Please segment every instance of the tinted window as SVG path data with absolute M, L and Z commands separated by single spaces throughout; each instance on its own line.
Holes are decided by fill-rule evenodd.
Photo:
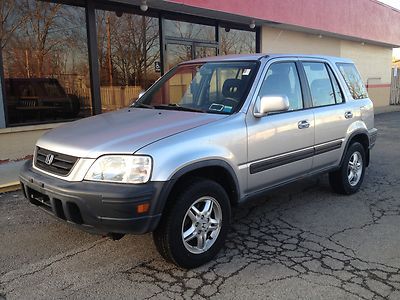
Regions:
M 291 62 L 286 62 L 282 63 L 275 63 L 270 66 L 267 73 L 264 81 L 261 87 L 259 97 L 276 95 L 283 96 L 287 96 L 289 100 L 289 110 L 297 110 L 303 108 L 302 96 L 299 78 L 297 70 L 295 63 Z
M 165 35 L 171 37 L 175 37 L 188 39 L 205 40 L 216 41 L 216 30 L 215 26 L 206 25 L 186 22 L 182 21 L 169 20 L 165 20 L 164 25 Z
M 328 105 L 335 104 L 335 95 L 333 90 L 333 86 L 330 79 L 328 71 L 324 63 L 312 62 L 304 62 L 303 64 L 306 75 L 310 89 L 314 108 L 315 106 L 324 106 Z
M 358 72 L 353 64 L 347 63 L 338 63 L 337 65 L 348 87 L 353 98 L 354 99 L 361 99 L 368 98 L 368 95 L 364 85 Z
M 91 115 L 92 110 L 91 89 L 89 77 L 89 67 L 85 8 L 46 1 L 26 0 L 0 0 L 0 33 L 2 59 L 4 72 L 5 102 L 8 126 L 15 126 L 39 123 L 45 123 L 68 120 L 85 117 Z M 116 62 L 112 60 L 112 66 L 116 68 Z M 113 39 L 112 45 L 116 44 Z
M 99 68 L 100 90 L 102 111 L 105 112 L 114 110 L 129 106 L 133 100 L 137 99 L 140 92 L 149 88 L 161 75 L 155 64 L 160 63 L 159 33 L 158 18 L 149 17 L 125 12 L 120 14 L 114 11 L 100 10 L 96 10 L 96 22 L 97 44 Z
M 219 49 L 221 55 L 237 54 L 246 53 L 256 53 L 256 32 L 248 31 L 244 30 L 232 29 L 228 27 L 219 27 L 220 44 Z

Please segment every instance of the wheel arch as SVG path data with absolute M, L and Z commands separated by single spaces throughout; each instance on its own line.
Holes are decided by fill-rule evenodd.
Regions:
M 354 132 L 350 135 L 348 139 L 344 150 L 342 156 L 340 163 L 341 166 L 342 164 L 345 156 L 350 145 L 355 142 L 359 142 L 363 147 L 365 151 L 366 159 L 366 167 L 368 167 L 370 161 L 369 140 L 368 134 L 367 132 L 362 130 L 359 130 Z
M 235 205 L 239 202 L 240 196 L 240 189 L 238 180 L 236 174 L 231 166 L 225 161 L 217 159 L 213 159 L 194 163 L 180 169 L 173 174 L 170 180 L 162 192 L 162 196 L 157 210 L 161 213 L 164 211 L 173 196 L 176 195 L 180 187 L 184 186 L 186 182 L 196 177 L 201 177 L 214 180 L 220 184 L 224 188 L 227 193 L 231 203 L 231 205 Z

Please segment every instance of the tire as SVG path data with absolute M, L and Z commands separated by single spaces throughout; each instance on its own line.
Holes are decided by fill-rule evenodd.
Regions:
M 340 194 L 349 195 L 355 193 L 359 190 L 364 178 L 365 172 L 366 160 L 366 156 L 364 147 L 358 142 L 353 142 L 349 147 L 344 157 L 343 161 L 339 170 L 329 173 L 329 181 L 332 188 L 335 192 Z M 357 161 L 356 166 L 352 167 L 355 158 Z
M 157 228 L 153 233 L 153 238 L 158 251 L 167 261 L 175 263 L 177 266 L 188 269 L 197 267 L 206 263 L 213 259 L 223 246 L 229 229 L 231 214 L 230 202 L 227 193 L 221 185 L 214 181 L 201 178 L 193 178 L 190 182 L 182 185 L 182 188 L 170 202 Z M 183 240 L 184 235 L 183 233 L 187 234 L 187 242 Z M 203 245 L 201 242 L 205 236 L 206 241 Z M 199 245 L 205 248 L 200 250 Z M 210 207 L 212 202 L 212 208 L 205 210 Z M 210 212 L 209 216 L 206 211 Z

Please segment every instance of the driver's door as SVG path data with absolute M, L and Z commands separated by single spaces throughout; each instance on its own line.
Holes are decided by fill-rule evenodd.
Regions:
M 314 118 L 312 110 L 308 109 L 303 98 L 304 90 L 301 85 L 298 71 L 297 60 L 276 60 L 268 66 L 257 97 L 276 95 L 287 96 L 290 104 L 288 111 L 268 114 L 260 118 L 255 117 L 250 109 L 246 119 L 248 131 L 248 193 L 255 192 L 281 183 L 286 182 L 310 171 L 312 163 L 314 140 Z

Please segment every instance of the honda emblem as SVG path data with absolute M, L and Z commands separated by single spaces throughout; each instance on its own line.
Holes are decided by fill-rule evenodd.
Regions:
M 51 165 L 54 159 L 54 155 L 52 154 L 48 154 L 47 156 L 46 154 L 45 162 L 47 165 Z

